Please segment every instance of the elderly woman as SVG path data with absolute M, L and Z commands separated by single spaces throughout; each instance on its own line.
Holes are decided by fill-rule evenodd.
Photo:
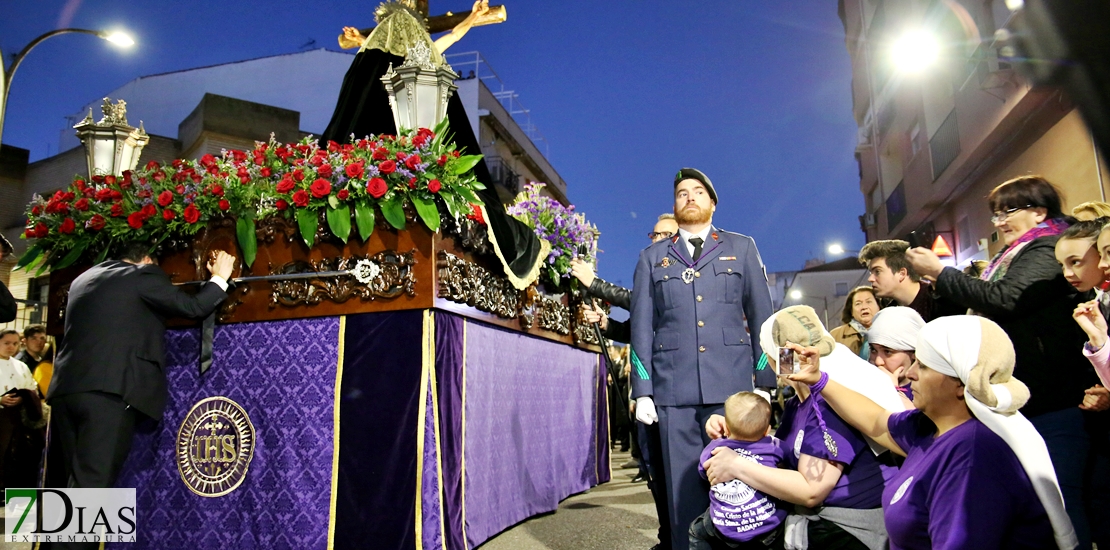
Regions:
M 869 358 L 870 353 L 867 332 L 875 315 L 879 310 L 879 305 L 873 288 L 868 286 L 860 286 L 851 290 L 846 298 L 841 319 L 843 324 L 831 330 L 830 333 L 837 342 L 844 345 L 865 360 Z
M 711 484 L 739 480 L 755 489 L 795 505 L 794 512 L 787 518 L 785 540 L 790 548 L 832 548 L 877 550 L 885 547 L 886 536 L 882 518 L 881 497 L 884 485 L 884 473 L 878 457 L 862 434 L 839 418 L 819 396 L 811 395 L 806 384 L 792 383 L 797 395 L 787 402 L 776 435 L 784 444 L 784 468 L 767 467 L 735 455 L 716 451 L 704 465 Z M 801 342 L 819 349 L 825 364 L 840 380 L 894 411 L 905 409 L 887 378 L 843 346 L 836 344 L 820 323 L 814 310 L 806 306 L 793 306 L 779 312 L 765 323 L 760 332 L 760 345 L 769 358 L 769 365 L 780 373 L 786 370 L 777 364 L 780 346 L 788 342 Z M 705 425 L 711 438 L 722 437 L 724 418 L 714 414 Z
M 978 280 L 954 268 L 942 266 L 935 254 L 923 247 L 907 251 L 907 258 L 918 273 L 935 279 L 937 293 L 996 322 L 1007 333 L 1016 351 L 1015 375 L 1027 384 L 1032 396 L 1022 411 L 1046 442 L 1081 548 L 1090 548 L 1089 524 L 1084 511 L 1085 489 L 1084 478 L 1090 446 L 1086 413 L 1079 408 L 1086 398 L 1085 391 L 1099 382 L 1086 359 L 1079 352 L 1085 339 L 1082 331 L 1069 319 L 1081 299 L 1075 287 L 1068 283 L 1055 257 L 1056 242 L 1069 225 L 1061 210 L 1062 200 L 1055 187 L 1040 176 L 1022 176 L 998 185 L 988 196 L 993 221 L 1005 244 Z
M 919 332 L 925 323 L 921 316 L 912 308 L 901 306 L 893 306 L 883 310 L 876 316 L 869 333 L 871 352 L 869 362 L 880 368 L 891 377 L 892 381 L 907 400 L 907 404 L 912 404 L 913 394 L 906 374 L 915 359 L 915 347 Z
M 812 394 L 819 394 L 846 422 L 891 450 L 906 457 L 900 472 L 885 489 L 882 500 L 891 549 L 948 549 L 1001 548 L 1012 549 L 1075 548 L 1076 541 L 1044 442 L 1030 423 L 1017 411 L 1029 397 L 1029 389 L 1011 376 L 1015 360 L 1014 347 L 997 323 L 976 316 L 953 316 L 933 320 L 922 329 L 916 348 L 917 359 L 908 374 L 913 386 L 916 410 L 892 414 L 822 373 L 820 350 L 790 345 L 802 359 L 800 371 L 788 379 L 808 385 Z

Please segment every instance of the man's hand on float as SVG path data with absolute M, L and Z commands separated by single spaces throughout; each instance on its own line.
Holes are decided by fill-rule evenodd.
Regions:
M 592 324 L 597 322 L 602 330 L 606 330 L 608 325 L 608 319 L 603 310 L 595 305 L 590 300 L 590 302 L 583 304 L 583 316 L 586 322 Z
M 212 275 L 220 277 L 225 281 L 229 281 L 233 272 L 235 261 L 235 257 L 222 250 L 215 252 L 214 258 L 208 263 L 208 270 Z
M 658 421 L 658 418 L 655 405 L 651 397 L 647 396 L 643 396 L 636 399 L 635 403 L 636 413 L 636 420 L 646 425 L 650 425 Z

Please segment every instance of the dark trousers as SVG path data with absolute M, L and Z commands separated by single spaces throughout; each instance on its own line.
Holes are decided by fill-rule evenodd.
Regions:
M 709 507 L 709 483 L 699 475 L 697 466 L 702 450 L 710 441 L 704 430 L 704 425 L 710 415 L 722 413 L 723 405 L 694 405 L 674 407 L 662 406 L 657 407 L 661 444 L 661 450 L 671 529 L 672 550 L 687 550 L 689 541 L 688 530 L 691 523 Z
M 662 550 L 671 549 L 671 530 L 666 489 L 666 478 L 662 463 L 662 453 L 659 426 L 657 422 L 649 426 L 636 421 L 638 439 L 641 452 L 640 466 L 642 474 L 646 472 L 647 485 L 654 501 L 659 524 L 658 537 Z
M 1028 418 L 1044 440 L 1057 476 L 1067 513 L 1074 527 L 1080 550 L 1089 550 L 1091 546 L 1091 532 L 1084 506 L 1084 474 L 1087 469 L 1087 459 L 1090 449 L 1090 441 L 1085 426 L 1085 412 L 1076 407 L 1042 414 Z
M 1084 412 L 1086 429 L 1090 440 L 1090 449 L 1087 462 L 1087 469 L 1084 475 L 1085 487 L 1084 501 L 1092 542 L 1100 548 L 1110 548 L 1110 411 L 1106 412 Z
M 780 524 L 777 528 L 755 539 L 741 542 L 731 540 L 723 536 L 712 522 L 709 509 L 690 523 L 688 534 L 690 550 L 780 550 L 784 548 L 784 540 L 783 535 L 784 525 Z
M 60 455 L 61 477 L 52 478 L 64 482 L 68 488 L 112 488 L 129 453 L 135 426 L 141 414 L 125 404 L 120 396 L 101 392 L 85 392 L 57 397 L 50 400 L 52 407 L 51 432 L 52 446 L 57 446 Z M 44 543 L 41 548 L 98 548 L 99 543 Z

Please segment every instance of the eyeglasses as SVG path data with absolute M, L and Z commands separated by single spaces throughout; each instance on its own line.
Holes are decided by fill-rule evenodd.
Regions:
M 1022 207 L 1013 208 L 1002 211 L 995 211 L 990 219 L 993 224 L 997 224 L 1007 220 L 1015 213 L 1021 210 L 1033 208 L 1033 205 L 1026 205 Z
M 650 240 L 655 241 L 658 239 L 664 239 L 673 237 L 675 233 L 673 232 L 650 232 L 648 235 Z

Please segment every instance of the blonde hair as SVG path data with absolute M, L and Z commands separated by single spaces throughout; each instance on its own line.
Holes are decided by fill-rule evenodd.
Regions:
M 1094 214 L 1094 218 L 1110 217 L 1110 203 L 1095 201 L 1088 201 L 1075 206 L 1072 210 L 1072 215 L 1077 217 L 1083 212 L 1089 212 Z
M 749 441 L 757 441 L 766 435 L 769 427 L 772 413 L 770 403 L 763 397 L 753 392 L 737 392 L 728 397 L 724 405 L 726 422 L 730 438 Z

